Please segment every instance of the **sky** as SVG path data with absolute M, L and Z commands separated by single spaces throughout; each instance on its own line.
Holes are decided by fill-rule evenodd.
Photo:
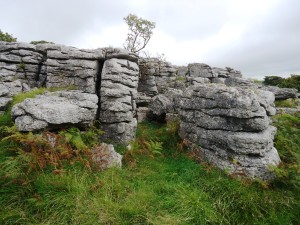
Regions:
M 25 42 L 44 40 L 66 45 L 91 49 L 110 46 L 122 47 L 125 41 L 128 30 L 127 26 L 123 19 L 130 13 L 156 23 L 153 35 L 145 50 L 152 56 L 164 54 L 167 60 L 175 65 L 185 65 L 196 62 L 205 63 L 213 67 L 224 67 L 228 66 L 241 71 L 245 78 L 261 79 L 265 76 L 275 75 L 287 77 L 291 74 L 300 74 L 300 0 L 294 0 L 160 0 L 11 0 L 0 0 L 0 29 L 11 34 L 20 41 Z

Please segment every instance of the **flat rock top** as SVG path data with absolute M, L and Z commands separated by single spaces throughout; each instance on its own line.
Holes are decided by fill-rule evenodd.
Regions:
M 98 97 L 94 94 L 84 93 L 80 91 L 61 91 L 57 92 L 48 92 L 42 95 L 39 95 L 34 98 L 29 99 L 25 99 L 22 103 L 15 105 L 12 110 L 12 115 L 15 119 L 15 123 L 20 131 L 28 131 L 39 130 L 47 127 L 51 125 L 60 125 L 65 124 L 82 125 L 90 123 L 95 119 L 97 109 Z

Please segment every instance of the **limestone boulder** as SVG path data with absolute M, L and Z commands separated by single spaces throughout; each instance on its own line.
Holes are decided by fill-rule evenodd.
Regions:
M 150 108 L 154 115 L 159 116 L 164 115 L 168 112 L 173 111 L 173 106 L 172 101 L 171 101 L 164 95 L 160 94 L 152 98 L 151 108 L 150 106 Z
M 188 64 L 189 76 L 194 77 L 210 78 L 215 76 L 212 72 L 211 67 L 209 65 L 202 63 L 190 63 L 192 64 Z
M 289 88 L 281 88 L 274 86 L 261 86 L 260 89 L 274 93 L 276 101 L 277 100 L 283 100 L 291 98 L 296 98 L 300 95 L 299 94 L 297 89 Z
M 119 143 L 127 143 L 135 137 L 135 133 L 137 122 L 135 118 L 136 110 L 136 103 L 139 69 L 137 63 L 126 59 L 120 59 L 112 58 L 105 61 L 102 72 L 101 79 L 101 84 L 97 92 L 100 97 L 99 114 L 99 118 L 101 129 L 105 131 L 105 133 L 102 137 L 106 140 L 113 141 Z
M 199 153 L 201 157 L 218 167 L 231 173 L 241 175 L 268 180 L 273 178 L 274 174 L 269 171 L 269 167 L 278 165 L 280 161 L 279 155 L 274 147 L 273 139 L 276 132 L 276 128 L 271 126 L 268 115 L 274 115 L 275 111 L 274 106 L 274 97 L 273 93 L 238 87 L 229 87 L 224 85 L 214 84 L 208 85 L 195 85 L 191 86 L 185 91 L 180 99 L 179 104 L 180 129 L 179 133 L 182 138 L 190 142 L 192 146 L 196 146 L 202 150 Z
M 92 124 L 96 117 L 98 98 L 95 94 L 84 93 L 80 91 L 62 91 L 58 92 L 49 92 L 42 95 L 39 95 L 34 98 L 26 99 L 21 103 L 14 106 L 12 110 L 12 116 L 19 131 L 35 131 L 45 129 L 45 128 L 50 129 L 64 128 L 69 126 L 86 127 L 92 125 Z
M 113 145 L 112 144 L 100 143 L 102 144 L 96 146 L 92 148 L 91 153 L 92 161 L 96 168 L 102 170 L 109 169 L 107 168 L 117 167 L 121 168 L 122 166 L 122 156 L 118 153 L 115 150 Z

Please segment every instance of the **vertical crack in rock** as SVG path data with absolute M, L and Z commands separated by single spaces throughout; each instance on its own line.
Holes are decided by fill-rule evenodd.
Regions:
M 98 60 L 98 66 L 96 76 L 96 82 L 95 91 L 98 97 L 98 107 L 96 115 L 96 120 L 100 120 L 101 103 L 101 86 L 102 76 L 102 72 L 105 60 Z
M 47 73 L 43 74 L 45 76 L 43 77 L 41 76 L 42 70 L 45 65 L 46 59 L 47 61 L 47 56 L 45 52 L 42 52 L 43 57 L 42 58 L 38 65 L 37 71 L 35 76 L 35 80 L 39 88 L 40 87 L 46 87 Z

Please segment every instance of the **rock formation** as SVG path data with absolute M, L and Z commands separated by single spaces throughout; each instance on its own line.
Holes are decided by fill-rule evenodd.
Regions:
M 263 90 L 269 91 L 273 93 L 274 93 L 276 101 L 277 100 L 283 100 L 291 98 L 298 98 L 299 96 L 298 90 L 293 88 L 281 88 L 274 86 L 260 86 L 259 88 Z
M 181 137 L 196 145 L 200 145 L 204 158 L 219 167 L 230 172 L 269 180 L 274 175 L 268 171 L 268 165 L 277 165 L 280 161 L 277 151 L 273 146 L 273 139 L 276 129 L 270 125 L 269 116 L 274 115 L 276 111 L 274 107 L 274 93 L 276 99 L 283 99 L 298 96 L 297 90 L 279 89 L 275 87 L 262 87 L 249 80 L 243 78 L 240 72 L 229 67 L 223 68 L 212 67 L 202 63 L 192 63 L 187 66 L 174 66 L 170 63 L 154 58 L 140 58 L 124 49 L 112 48 L 101 48 L 93 50 L 80 49 L 56 44 L 41 44 L 35 45 L 23 43 L 12 43 L 0 42 L 0 114 L 7 110 L 13 95 L 39 87 L 56 88 L 74 87 L 77 91 L 63 91 L 49 92 L 32 99 L 27 99 L 23 102 L 14 106 L 11 112 L 19 131 L 37 131 L 43 129 L 55 129 L 68 126 L 86 127 L 98 121 L 98 126 L 106 133 L 100 138 L 117 143 L 126 143 L 135 138 L 137 122 L 150 118 L 167 120 L 180 117 L 181 122 L 180 133 Z M 103 160 L 98 157 L 100 148 L 112 149 L 101 145 L 99 149 L 95 149 L 95 161 Z
M 135 137 L 135 131 L 137 124 L 135 117 L 136 105 L 135 99 L 138 81 L 139 68 L 137 64 L 138 56 L 123 49 L 111 48 L 106 48 L 91 50 L 79 49 L 62 45 L 52 44 L 40 44 L 36 45 L 24 43 L 14 43 L 0 42 L 0 114 L 6 110 L 14 95 L 38 87 L 72 87 L 81 91 L 78 97 L 88 93 L 99 99 L 92 111 L 93 116 L 89 115 L 85 118 L 73 120 L 77 116 L 69 116 L 71 121 L 65 120 L 61 121 L 60 115 L 55 118 L 46 118 L 42 115 L 46 109 L 50 110 L 47 100 L 57 106 L 51 108 L 52 115 L 58 115 L 62 113 L 69 115 L 73 114 L 81 117 L 83 107 L 73 105 L 74 98 L 61 100 L 63 96 L 55 97 L 49 94 L 34 100 L 28 100 L 18 107 L 23 110 L 14 110 L 13 115 L 20 130 L 38 130 L 50 126 L 61 124 L 77 124 L 81 126 L 91 119 L 100 121 L 101 128 L 106 132 L 104 138 L 115 142 L 126 143 Z M 69 106 L 64 109 L 58 106 Z M 62 95 L 62 93 L 57 93 L 56 95 Z M 29 108 L 27 104 L 31 104 Z M 42 106 L 46 108 L 38 108 Z
M 276 166 L 280 161 L 277 151 L 273 146 L 273 140 L 276 130 L 276 128 L 269 125 L 270 121 L 268 115 L 274 115 L 275 111 L 273 107 L 274 96 L 262 99 L 259 95 L 255 94 L 252 90 L 235 87 L 228 87 L 220 85 L 212 84 L 210 85 L 197 85 L 187 88 L 180 100 L 179 107 L 179 115 L 181 120 L 180 129 L 180 136 L 185 139 L 195 144 L 200 146 L 204 158 L 218 167 L 224 170 L 229 170 L 231 173 L 242 174 L 252 177 L 256 177 L 264 179 L 272 178 L 272 173 L 269 172 L 269 166 Z
M 12 115 L 15 120 L 15 123 L 19 131 L 35 131 L 45 129 L 61 128 L 67 126 L 86 127 L 92 125 L 96 118 L 98 98 L 96 94 L 84 93 L 81 91 L 61 91 L 57 92 L 48 92 L 42 95 L 39 95 L 34 98 L 29 98 L 21 103 L 15 105 L 12 109 Z
M 114 136 L 114 141 L 126 143 L 135 138 L 135 134 L 137 123 L 135 116 L 136 112 L 136 104 L 135 100 L 137 93 L 138 77 L 139 69 L 136 63 L 125 59 L 119 59 L 113 58 L 105 61 L 102 72 L 101 86 L 100 91 L 100 112 L 99 116 L 100 126 L 105 132 L 104 136 L 106 140 Z

